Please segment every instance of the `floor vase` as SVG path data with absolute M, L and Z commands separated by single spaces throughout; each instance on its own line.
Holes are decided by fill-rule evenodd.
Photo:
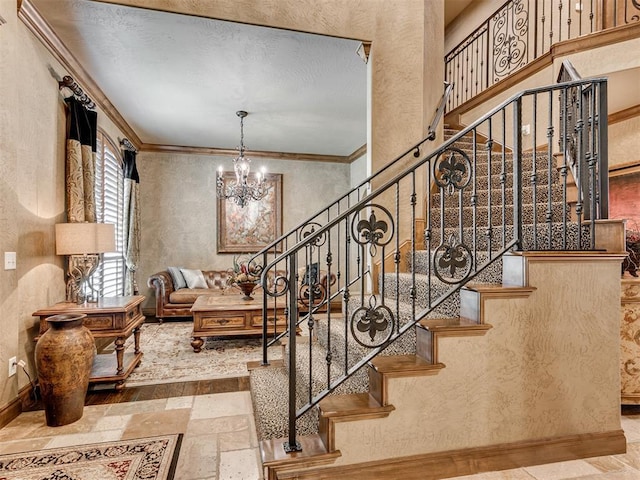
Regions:
M 94 358 L 96 354 L 96 349 L 93 337 L 90 331 L 83 326 L 84 314 L 68 315 L 55 315 L 46 319 L 50 327 L 39 338 L 35 348 L 35 358 L 41 394 L 45 409 L 46 420 L 47 426 L 63 426 L 74 422 L 82 417 L 85 399 Z

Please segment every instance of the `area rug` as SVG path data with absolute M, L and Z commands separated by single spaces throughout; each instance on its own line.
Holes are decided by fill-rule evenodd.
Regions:
M 176 434 L 138 439 L 85 445 L 20 453 L 0 456 L 0 480 L 173 480 L 183 434 Z
M 262 342 L 260 337 L 207 337 L 201 352 L 195 353 L 191 345 L 193 324 L 189 322 L 144 323 L 141 329 L 140 343 L 143 354 L 142 362 L 126 380 L 126 386 L 137 386 L 176 382 L 207 380 L 234 377 L 248 376 L 247 362 L 258 361 L 262 358 Z M 282 358 L 282 348 L 277 346 L 269 349 L 269 358 L 276 359 Z M 125 351 L 133 351 L 133 335 L 125 344 Z

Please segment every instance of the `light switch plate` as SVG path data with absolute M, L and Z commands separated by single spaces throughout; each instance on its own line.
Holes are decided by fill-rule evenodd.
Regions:
M 16 252 L 5 252 L 4 257 L 4 262 L 5 264 L 4 269 L 7 270 L 15 270 L 16 268 Z

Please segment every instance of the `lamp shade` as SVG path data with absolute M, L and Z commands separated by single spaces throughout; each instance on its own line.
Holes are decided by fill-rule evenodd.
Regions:
M 55 225 L 56 247 L 56 254 L 61 255 L 74 255 L 102 253 L 115 251 L 115 229 L 113 224 L 95 223 L 64 223 Z

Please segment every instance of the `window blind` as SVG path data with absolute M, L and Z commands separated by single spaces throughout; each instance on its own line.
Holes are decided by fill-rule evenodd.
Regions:
M 115 225 L 115 240 L 116 252 L 103 253 L 103 262 L 94 275 L 94 286 L 100 291 L 102 296 L 119 296 L 124 294 L 124 283 L 125 265 L 123 253 L 124 247 L 124 233 L 123 229 L 124 207 L 124 182 L 121 156 L 115 145 L 103 132 L 99 132 L 97 138 L 97 145 L 95 179 L 95 189 L 97 222 L 102 223 L 111 223 Z

